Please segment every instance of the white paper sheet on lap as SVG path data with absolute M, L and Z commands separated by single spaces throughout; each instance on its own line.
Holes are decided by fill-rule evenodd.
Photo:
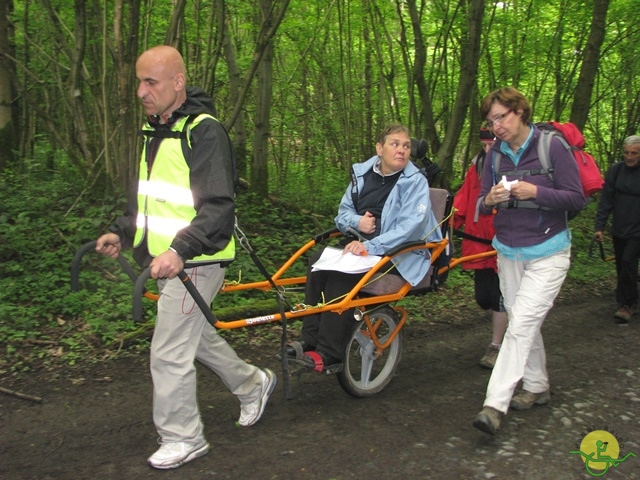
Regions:
M 369 255 L 363 256 L 350 253 L 343 254 L 343 250 L 331 247 L 326 247 L 318 261 L 312 265 L 312 271 L 323 270 L 329 270 L 355 274 L 358 273 L 363 273 L 371 269 L 382 257 L 374 255 Z

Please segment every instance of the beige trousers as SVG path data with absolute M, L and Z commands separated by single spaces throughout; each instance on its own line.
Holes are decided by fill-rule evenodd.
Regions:
M 199 361 L 220 377 L 225 386 L 242 402 L 251 401 L 260 393 L 261 378 L 258 368 L 247 363 L 238 357 L 236 353 L 208 322 L 178 277 L 170 280 L 158 280 L 159 295 L 157 319 L 151 346 L 150 365 L 153 383 L 153 421 L 163 442 L 183 442 L 200 445 L 204 440 L 203 426 L 197 402 L 195 360 Z M 186 272 L 204 299 L 210 305 L 223 283 L 225 270 L 218 265 L 214 264 L 187 269 Z

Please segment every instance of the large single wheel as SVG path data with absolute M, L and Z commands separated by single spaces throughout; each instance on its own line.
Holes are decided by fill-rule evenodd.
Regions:
M 379 354 L 366 324 L 363 320 L 357 324 L 353 334 L 346 348 L 344 368 L 338 375 L 338 380 L 342 388 L 349 394 L 355 397 L 369 397 L 383 390 L 393 377 L 401 357 L 403 332 L 400 330 L 389 346 Z M 390 307 L 384 307 L 370 314 L 370 322 L 376 330 L 376 335 L 380 344 L 384 344 L 398 325 L 399 318 L 396 312 Z

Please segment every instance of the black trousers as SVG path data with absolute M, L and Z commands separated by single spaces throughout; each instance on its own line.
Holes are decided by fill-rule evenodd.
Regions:
M 497 312 L 504 312 L 503 300 L 501 294 L 498 273 L 492 268 L 478 269 L 474 271 L 474 285 L 475 299 L 478 305 L 484 310 L 490 309 Z
M 301 338 L 303 342 L 316 346 L 318 350 L 323 351 L 340 360 L 344 360 L 345 349 L 356 323 L 353 314 L 355 309 L 350 309 L 340 314 L 328 312 L 304 317 Z M 350 291 L 365 274 L 350 274 L 334 271 L 321 271 L 311 272 L 311 267 L 318 259 L 322 252 L 313 254 L 309 261 L 305 291 L 305 303 L 309 305 L 316 305 L 321 302 L 328 302 L 342 296 Z
M 614 236 L 613 239 L 617 277 L 616 298 L 617 303 L 621 305 L 633 306 L 637 304 L 638 300 L 638 291 L 637 287 L 638 275 L 638 262 L 640 258 L 640 238 L 635 238 L 623 239 Z

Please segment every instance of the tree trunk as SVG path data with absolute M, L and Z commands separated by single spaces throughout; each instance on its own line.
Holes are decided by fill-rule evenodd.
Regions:
M 229 118 L 225 120 L 225 127 L 230 131 L 233 127 L 239 115 L 250 87 L 263 55 L 267 47 L 271 42 L 277 31 L 283 19 L 289 4 L 290 0 L 270 0 L 268 10 L 263 9 L 263 20 L 260 31 L 257 37 L 256 44 L 251 62 L 238 97 L 237 103 L 233 106 L 233 110 Z M 266 0 L 261 0 L 262 4 Z M 275 4 L 280 1 L 280 5 Z
M 609 0 L 595 0 L 594 4 L 590 34 L 584 50 L 583 60 L 577 84 L 573 103 L 570 116 L 570 120 L 580 129 L 584 129 L 589 111 L 590 107 L 590 100 L 599 63 L 600 49 L 604 40 L 605 34 L 606 18 L 609 4 Z
M 74 42 L 72 51 L 68 89 L 69 99 L 74 126 L 74 132 L 75 142 L 80 150 L 82 158 L 90 162 L 94 157 L 92 149 L 92 141 L 89 129 L 86 108 L 84 104 L 83 91 L 82 85 L 83 81 L 82 71 L 85 53 L 87 34 L 85 0 L 75 0 L 75 21 Z
M 411 21 L 415 46 L 415 56 L 413 72 L 413 81 L 417 89 L 420 100 L 420 110 L 423 124 L 425 129 L 424 136 L 428 141 L 431 152 L 437 152 L 440 146 L 433 115 L 433 107 L 428 85 L 425 75 L 426 63 L 426 49 L 423 38 L 420 18 L 415 0 L 408 0 L 407 4 Z
M 224 26 L 224 32 L 222 36 L 223 52 L 227 66 L 229 78 L 229 87 L 230 101 L 231 105 L 237 105 L 240 101 L 240 95 L 242 83 L 240 71 L 237 60 L 233 41 L 229 34 L 228 22 L 226 17 L 223 22 Z M 247 133 L 244 118 L 244 111 L 240 109 L 234 127 L 233 143 L 236 155 L 238 173 L 241 179 L 246 179 L 248 171 L 247 170 L 249 163 L 249 154 L 247 150 Z
M 113 131 L 114 127 L 109 118 L 108 112 L 104 112 L 103 139 L 106 151 L 105 155 L 108 175 L 114 184 L 120 184 L 125 192 L 132 199 L 135 192 L 137 184 L 140 147 L 137 133 L 140 126 L 141 115 L 136 96 L 135 63 L 138 52 L 138 35 L 140 19 L 140 6 L 141 0 L 116 0 L 114 12 L 114 50 L 113 54 L 115 63 L 118 99 L 117 121 L 115 127 L 117 131 Z M 105 106 L 109 104 L 106 85 L 103 85 L 103 102 Z M 111 144 L 115 145 L 113 149 L 108 148 Z M 115 140 L 110 139 L 114 133 Z
M 443 142 L 438 151 L 438 161 L 443 171 L 442 178 L 438 178 L 438 184 L 448 187 L 453 174 L 453 158 L 456 146 L 459 140 L 467 115 L 477 79 L 478 68 L 484 11 L 484 0 L 465 0 L 466 6 L 464 10 L 467 20 L 466 42 L 461 42 L 461 51 L 460 76 L 455 101 Z
M 180 27 L 183 21 L 184 12 L 186 0 L 172 0 L 173 6 L 173 11 L 170 24 L 165 36 L 164 44 L 172 46 L 175 48 L 179 48 L 180 31 Z
M 364 107 L 366 112 L 373 112 L 373 103 L 371 87 L 374 85 L 373 60 L 374 52 L 373 43 L 369 29 L 365 27 L 363 34 L 365 47 L 364 54 L 364 85 L 366 86 L 364 94 Z M 366 158 L 370 148 L 371 140 L 374 140 L 373 121 L 371 115 L 366 115 L 364 120 L 365 126 L 363 130 L 363 138 L 360 144 L 360 154 L 361 158 Z M 367 20 L 371 14 L 371 5 L 369 0 L 364 0 L 365 12 L 363 19 L 363 24 L 367 24 Z
M 269 176 L 267 159 L 270 130 L 270 112 L 272 96 L 273 50 L 273 42 L 268 40 L 262 53 L 262 58 L 258 70 L 257 106 L 253 148 L 253 159 L 251 171 L 251 190 L 257 194 L 259 198 L 266 198 L 269 192 L 268 183 Z M 268 17 L 272 4 L 272 0 L 261 0 L 260 5 L 263 23 Z
M 13 157 L 13 152 L 17 145 L 16 140 L 16 133 L 17 117 L 13 101 L 15 97 L 12 83 L 15 76 L 15 71 L 12 64 L 5 55 L 8 54 L 13 57 L 12 39 L 13 35 L 8 20 L 9 16 L 13 9 L 13 2 L 10 0 L 2 0 L 0 3 L 0 172 L 4 171 L 7 166 L 12 164 Z

